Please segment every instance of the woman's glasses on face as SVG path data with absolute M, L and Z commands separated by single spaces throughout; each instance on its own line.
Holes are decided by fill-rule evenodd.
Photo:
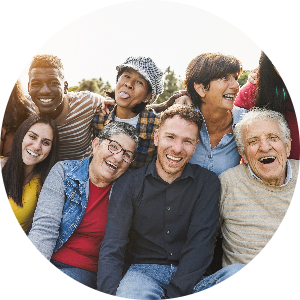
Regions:
M 108 148 L 109 151 L 114 154 L 117 154 L 123 151 L 123 154 L 122 159 L 127 163 L 131 163 L 135 158 L 135 153 L 131 152 L 133 151 L 123 149 L 122 147 L 117 141 L 109 139 L 110 138 L 104 138 L 109 141 Z

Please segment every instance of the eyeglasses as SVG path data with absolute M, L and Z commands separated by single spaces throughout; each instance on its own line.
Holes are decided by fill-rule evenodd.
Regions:
M 122 158 L 126 163 L 130 163 L 134 161 L 135 157 L 135 153 L 131 152 L 133 151 L 123 149 L 122 147 L 117 141 L 109 139 L 110 138 L 104 138 L 110 142 L 108 145 L 108 149 L 111 153 L 116 154 L 117 154 L 123 151 L 123 155 Z

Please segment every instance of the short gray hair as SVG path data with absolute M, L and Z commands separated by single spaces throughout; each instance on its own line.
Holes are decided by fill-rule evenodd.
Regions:
M 107 138 L 109 139 L 110 138 L 114 135 L 123 134 L 127 135 L 134 140 L 135 144 L 135 148 L 137 149 L 139 141 L 138 133 L 137 132 L 134 126 L 133 126 L 129 124 L 128 123 L 115 121 L 116 122 L 111 122 L 103 127 L 103 128 L 100 132 L 98 137 L 101 141 Z
M 244 152 L 244 146 L 242 142 L 242 130 L 244 126 L 248 126 L 252 124 L 255 120 L 264 120 L 271 119 L 277 122 L 281 130 L 284 137 L 285 143 L 287 144 L 289 143 L 290 135 L 290 130 L 288 126 L 287 122 L 284 116 L 280 113 L 275 111 L 269 110 L 262 108 L 254 108 L 251 110 L 243 116 L 241 121 L 236 125 L 233 131 L 234 136 L 237 146 L 240 151 Z

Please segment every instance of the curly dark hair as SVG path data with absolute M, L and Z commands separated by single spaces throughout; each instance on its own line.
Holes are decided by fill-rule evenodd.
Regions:
M 284 82 L 281 77 L 276 70 L 274 66 L 270 60 L 264 52 L 262 52 L 260 57 L 258 73 L 257 93 L 257 97 L 255 103 L 255 107 L 264 108 L 282 113 L 283 114 L 288 110 L 294 112 L 293 108 L 287 106 L 286 99 L 290 98 L 290 96 Z
M 21 86 L 21 84 L 19 80 L 17 80 L 10 95 L 6 108 L 4 115 L 2 126 L 6 131 L 5 135 L 11 132 L 15 132 L 22 123 L 30 116 L 30 112 L 24 104 L 25 100 L 25 96 Z M 5 140 L 5 137 L 2 139 Z
M 53 138 L 51 150 L 48 156 L 44 160 L 34 166 L 33 175 L 38 174 L 40 175 L 39 182 L 41 187 L 42 186 L 49 172 L 52 167 L 56 162 L 58 158 L 58 146 L 59 140 L 57 127 L 55 121 L 46 116 L 33 115 L 22 123 L 17 130 L 13 140 L 11 152 L 9 157 L 5 165 L 2 170 L 2 174 L 5 188 L 8 196 L 11 197 L 16 204 L 21 207 L 24 205 L 22 205 L 23 183 L 25 178 L 24 169 L 24 165 L 22 157 L 22 143 L 25 136 L 31 126 L 37 123 L 41 123 L 48 124 L 51 126 L 53 133 Z
M 202 102 L 200 95 L 197 92 L 194 87 L 194 83 L 198 84 L 202 83 L 206 90 L 209 90 L 211 80 L 219 79 L 230 74 L 238 73 L 238 77 L 242 72 L 243 68 L 241 62 L 233 56 L 229 55 L 225 55 L 218 53 L 205 53 L 200 55 L 199 55 L 190 62 L 186 70 L 186 78 L 184 82 L 186 88 L 188 92 L 191 97 L 192 101 L 195 106 L 199 106 Z
M 161 121 L 160 126 L 169 118 L 171 118 L 177 115 L 181 117 L 183 119 L 189 122 L 195 123 L 197 125 L 198 129 L 198 136 L 202 127 L 203 119 L 201 115 L 201 114 L 192 107 L 187 105 L 178 104 L 174 104 L 171 106 L 163 112 L 161 114 Z
M 31 70 L 34 68 L 53 68 L 58 70 L 59 71 L 59 75 L 61 79 L 64 79 L 63 69 L 64 70 L 61 60 L 58 57 L 53 55 L 44 54 L 42 55 L 38 55 L 34 56 L 30 66 L 29 68 L 29 72 L 28 73 L 30 78 L 30 76 Z

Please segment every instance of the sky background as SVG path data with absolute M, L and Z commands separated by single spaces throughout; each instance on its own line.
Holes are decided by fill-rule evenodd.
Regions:
M 105 81 L 109 81 L 111 85 L 115 87 L 117 65 L 124 62 L 128 56 L 150 56 L 160 69 L 164 71 L 168 66 L 184 79 L 186 67 L 193 58 L 202 53 L 209 52 L 220 52 L 227 55 L 233 55 L 242 62 L 244 69 L 253 69 L 257 67 L 261 50 L 253 41 L 236 27 L 223 19 L 208 12 L 194 7 L 179 3 L 156 2 L 135 1 L 108 6 L 85 15 L 67 25 L 52 36 L 41 48 L 37 50 L 35 54 L 51 54 L 56 55 L 62 60 L 65 71 L 65 77 L 71 87 L 83 79 L 101 78 Z M 31 59 L 20 76 L 23 88 L 27 91 L 28 71 Z

